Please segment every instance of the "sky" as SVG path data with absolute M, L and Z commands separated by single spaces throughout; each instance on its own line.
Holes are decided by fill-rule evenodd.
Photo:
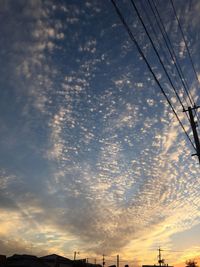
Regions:
M 0 193 L 0 248 L 1 254 L 11 255 L 15 253 L 42 255 L 56 253 L 72 259 L 74 251 L 80 252 L 77 258 L 102 259 L 102 254 L 106 254 L 106 265 L 118 254 L 132 266 L 156 263 L 159 246 L 163 249 L 163 256 L 169 264 L 182 265 L 188 259 L 198 259 L 200 252 L 200 197 L 199 164 L 196 157 L 190 157 L 194 150 L 181 128 L 159 88 L 120 21 L 111 2 L 107 0 L 66 1 L 40 0 L 0 0 L 0 59 L 1 63 L 0 76 Z M 158 77 L 191 138 L 193 138 L 187 119 L 164 73 L 136 14 L 128 0 L 121 0 L 117 2 L 141 47 Z M 199 85 L 195 77 L 170 1 L 154 0 L 162 18 L 190 89 L 193 99 L 199 104 Z M 200 75 L 199 40 L 200 4 L 198 0 L 173 0 L 198 74 Z M 135 1 L 155 42 L 155 37 L 145 14 L 148 14 L 157 32 L 158 28 L 147 0 Z M 175 81 L 178 92 L 183 99 L 184 94 L 172 64 L 164 62 Z M 156 45 L 163 60 L 165 53 L 170 61 L 162 36 L 158 34 L 161 46 Z

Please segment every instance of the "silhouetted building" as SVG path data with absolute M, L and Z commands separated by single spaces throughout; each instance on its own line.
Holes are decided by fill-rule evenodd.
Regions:
M 0 267 L 4 267 L 6 264 L 6 260 L 7 260 L 5 255 L 0 255 Z
M 55 254 L 50 254 L 52 255 L 49 255 L 41 257 L 40 258 L 42 261 L 43 262 L 47 265 L 49 266 L 47 267 L 73 267 L 73 261 L 69 259 Z
M 54 254 L 49 255 L 41 257 L 40 258 L 35 256 L 29 255 L 22 255 L 14 254 L 13 256 L 9 257 L 6 260 L 6 256 L 0 255 L 0 267 L 51 267 L 102 267 L 101 265 L 88 263 L 86 259 L 73 260 Z
M 73 267 L 103 267 L 101 265 L 97 264 L 88 263 L 87 260 L 88 259 L 81 259 L 73 261 Z
M 21 255 L 15 254 L 12 256 L 7 258 L 6 265 L 8 267 L 48 267 L 48 265 L 47 265 L 41 261 L 38 257 L 30 255 Z
M 168 264 L 164 264 L 164 265 L 159 266 L 161 265 L 142 265 L 142 267 L 175 267 L 173 266 L 169 266 Z

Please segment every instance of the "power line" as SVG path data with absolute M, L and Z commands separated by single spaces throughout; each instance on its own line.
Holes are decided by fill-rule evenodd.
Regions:
M 139 19 L 142 24 L 143 27 L 147 35 L 154 50 L 162 67 L 163 68 L 166 75 L 174 91 L 174 94 L 175 92 L 177 98 L 183 109 L 184 111 L 185 109 L 185 108 L 178 94 L 170 76 L 167 71 L 165 66 L 158 52 L 152 39 L 140 14 L 138 9 L 133 0 L 130 0 L 133 7 L 136 12 Z M 189 116 L 188 119 L 189 121 Z M 188 117 L 188 114 L 187 115 Z
M 174 5 L 173 0 L 170 0 L 175 16 L 178 23 L 179 29 L 180 27 L 181 34 L 183 39 L 188 53 L 191 63 L 193 70 L 195 74 L 196 78 L 198 82 L 199 83 L 200 83 L 199 80 L 197 73 L 195 69 L 194 63 L 189 49 L 186 39 L 184 35 L 184 34 L 179 18 L 178 18 L 176 10 Z
M 193 105 L 192 98 L 190 95 L 189 90 L 189 86 L 186 79 L 185 78 L 181 67 L 178 59 L 173 48 L 172 44 L 165 27 L 163 21 L 155 4 L 154 0 L 152 0 L 152 4 L 150 0 L 147 0 L 149 4 L 151 10 L 154 16 L 160 31 L 163 37 L 165 43 L 168 50 L 173 63 L 176 69 L 181 82 L 186 93 L 188 97 L 191 104 Z M 185 99 L 186 103 L 188 102 Z M 153 6 L 151 5 L 153 4 Z M 152 7 L 154 6 L 154 8 Z M 155 8 L 155 12 L 154 10 Z
M 200 85 L 200 82 L 196 71 L 192 57 L 186 40 L 181 24 L 179 18 L 178 18 L 176 10 L 174 5 L 173 0 L 170 0 L 172 6 L 173 12 L 174 10 L 175 17 L 178 23 L 178 24 L 182 37 L 183 40 L 189 57 L 192 67 L 193 71 L 194 71 L 195 77 L 199 85 Z M 195 110 L 195 114 L 199 123 L 200 123 L 197 111 L 196 112 L 196 108 Z M 195 107 L 196 107 L 196 104 L 193 98 L 194 106 Z
M 148 13 L 145 7 L 144 6 L 143 1 L 140 1 L 141 6 L 143 11 L 144 12 L 146 17 L 148 21 L 149 26 L 150 24 L 151 30 L 152 30 L 158 44 L 160 49 L 162 52 L 166 61 L 167 61 L 168 65 L 172 65 L 171 64 L 165 52 L 165 50 L 164 50 L 162 45 L 156 32 L 155 27 L 154 27 L 150 17 L 148 14 Z
M 193 143 L 185 129 L 184 125 L 183 124 L 180 120 L 168 97 L 165 92 L 163 88 L 155 74 L 150 65 L 148 61 L 140 47 L 131 30 L 130 29 L 123 16 L 115 2 L 115 0 L 111 0 L 116 12 L 119 17 L 129 36 L 135 45 L 146 64 L 153 77 L 160 89 L 166 99 L 174 114 L 179 123 L 187 137 L 194 149 L 196 150 L 196 149 Z
M 151 3 L 150 0 L 148 0 L 148 2 L 152 12 L 153 13 L 159 28 L 165 41 L 166 45 L 168 49 L 173 62 L 175 66 L 181 81 L 184 89 L 187 95 L 192 106 L 196 106 L 193 98 L 189 91 L 190 91 L 189 86 L 186 79 L 185 78 L 181 67 L 178 59 L 172 45 L 171 41 L 169 37 L 166 29 L 162 19 L 157 8 L 155 3 L 154 0 L 152 0 L 152 4 Z M 195 114 L 199 123 L 200 123 L 196 110 L 195 109 Z M 155 8 L 153 9 L 152 5 L 153 4 L 154 7 Z M 156 10 L 154 12 L 154 9 Z M 159 18 L 159 22 L 158 20 Z M 189 117 L 188 118 L 189 120 Z
M 133 7 L 145 31 L 145 32 L 147 35 L 154 50 L 159 60 L 160 64 L 161 64 L 168 79 L 177 97 L 179 102 L 181 105 L 183 109 L 184 112 L 185 110 L 185 108 L 176 90 L 176 88 L 175 88 L 171 78 L 170 77 L 160 56 L 157 49 L 156 48 L 154 43 L 147 29 L 146 25 L 145 25 L 143 20 L 137 7 L 133 0 L 130 0 Z M 190 118 L 188 114 L 186 112 L 186 115 L 190 123 Z M 197 147 L 196 148 L 197 150 Z
M 143 11 L 144 12 L 150 26 L 153 32 L 160 49 L 162 52 L 166 62 L 171 67 L 171 63 L 166 54 L 162 44 L 158 37 L 158 35 L 156 32 L 155 28 L 147 11 L 143 4 L 143 1 L 140 1 L 141 6 Z M 163 33 L 156 16 L 155 17 L 155 12 L 154 15 L 155 19 L 156 17 L 156 21 L 162 36 L 164 40 L 164 42 L 167 48 L 172 60 L 173 64 L 172 66 L 175 66 L 177 72 L 181 82 L 183 85 L 184 86 L 183 82 L 183 78 L 181 76 L 177 65 L 176 62 L 173 57 L 172 53 L 168 44 L 166 38 Z M 176 75 L 174 71 L 172 71 L 172 68 L 170 68 L 171 71 L 177 83 L 179 83 L 179 82 Z M 183 94 L 182 96 L 187 106 L 189 106 L 188 102 L 184 94 L 184 90 L 183 89 Z M 189 118 L 189 117 L 187 113 L 186 113 L 188 120 Z M 155 10 L 151 10 L 152 12 Z M 151 5 L 150 7 L 152 8 Z
M 141 6 L 143 11 L 144 12 L 149 24 L 159 46 L 160 50 L 161 50 L 167 64 L 171 67 L 171 62 L 170 61 L 167 56 L 164 49 L 163 50 L 163 46 L 160 40 L 159 39 L 158 34 L 157 34 L 154 26 L 149 15 L 148 14 L 147 10 L 144 6 L 143 1 L 140 1 Z M 165 37 L 162 31 L 161 26 L 160 26 L 156 16 L 155 17 L 155 12 L 154 14 L 155 19 L 156 17 L 156 21 L 162 36 L 164 40 L 164 41 L 169 53 L 170 53 L 171 59 L 175 67 L 181 82 L 183 85 L 184 87 L 183 80 L 180 73 L 177 65 L 176 62 L 173 57 L 172 53 Z M 171 68 L 170 69 L 172 72 L 172 75 L 175 75 L 174 77 L 177 83 L 178 83 L 178 81 L 177 76 L 176 76 L 174 71 L 171 70 L 173 69 Z M 183 91 L 183 98 L 187 106 L 189 106 L 187 99 L 186 100 L 184 93 L 184 89 Z M 186 113 L 188 118 L 189 120 L 189 117 L 187 113 Z M 151 11 L 154 12 L 154 10 Z M 152 8 L 151 5 L 150 7 Z
M 167 33 L 168 32 L 163 33 L 163 31 L 162 27 L 161 27 L 157 17 L 150 2 L 151 1 L 148 1 L 149 7 L 150 5 L 151 12 L 152 12 L 154 16 L 159 29 L 163 38 L 165 44 L 167 48 L 170 55 L 172 61 L 175 67 L 181 82 L 184 88 L 185 86 L 183 79 L 184 80 L 181 74 L 180 68 L 180 64 L 179 66 L 178 63 L 175 57 L 174 56 L 175 53 L 173 53 L 174 51 L 171 51 L 171 47 L 172 49 L 173 50 L 172 44 L 170 49 L 170 45 L 167 43 L 170 42 L 170 39 L 168 38 L 169 37 L 164 35 L 166 34 L 167 36 Z M 188 106 L 187 100 L 183 94 L 184 101 L 186 102 L 187 106 Z M 172 64 L 168 62 L 169 66 L 170 65 Z M 147 11 L 143 8 L 143 9 L 145 12 Z M 154 30 L 155 33 L 155 30 L 153 26 L 152 26 Z M 166 59 L 168 58 L 165 55 Z M 174 77 L 177 78 L 177 76 Z M 149 19 L 150 21 L 150 18 Z M 161 46 L 162 48 L 162 45 Z

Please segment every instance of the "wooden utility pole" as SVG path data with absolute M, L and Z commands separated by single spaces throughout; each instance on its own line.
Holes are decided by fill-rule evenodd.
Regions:
M 160 248 L 157 250 L 159 251 L 158 258 L 158 262 L 160 267 L 163 266 L 164 266 L 164 259 L 162 259 L 161 252 L 162 251 L 164 251 Z
M 159 250 L 158 261 L 160 267 L 162 264 L 161 250 L 159 247 L 158 252 Z
M 197 131 L 197 126 L 198 128 L 197 122 L 195 122 L 193 112 L 193 110 L 195 110 L 199 108 L 199 107 L 195 106 L 193 107 L 188 107 L 188 110 L 185 111 L 188 111 L 190 119 L 190 123 L 192 128 L 193 134 L 194 139 L 196 148 L 196 153 L 191 156 L 197 155 L 196 156 L 198 157 L 199 161 L 200 164 L 200 143 Z
M 103 267 L 105 266 L 105 255 L 103 253 L 103 257 L 102 262 Z
M 76 259 L 76 255 L 80 253 L 76 251 L 74 251 L 74 262 Z
M 117 255 L 117 267 L 119 267 L 119 255 Z

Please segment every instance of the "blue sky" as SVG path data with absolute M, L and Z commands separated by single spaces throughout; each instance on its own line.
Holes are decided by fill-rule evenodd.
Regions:
M 136 258 L 146 264 L 155 261 L 158 246 L 170 250 L 179 250 L 179 246 L 184 253 L 166 255 L 170 263 L 185 261 L 186 257 L 197 257 L 199 252 L 199 242 L 195 239 L 199 233 L 199 188 L 199 167 L 197 159 L 190 156 L 194 152 L 163 96 L 118 18 L 110 1 L 49 1 L 31 0 L 2 1 L 0 3 L 1 34 L 0 51 L 1 66 L 0 77 L 0 120 L 1 124 L 0 135 L 1 156 L 0 161 L 0 206 L 1 212 L 0 249 L 4 254 L 21 253 L 31 253 L 43 255 L 49 253 L 58 253 L 72 258 L 74 250 L 80 251 L 82 256 L 120 253 L 126 259 Z M 189 125 L 145 34 L 129 1 L 120 1 L 120 7 L 160 81 L 163 85 L 184 125 L 192 138 Z M 190 88 L 190 92 L 198 105 L 199 97 L 199 85 L 196 80 L 169 1 L 157 1 L 157 5 Z M 174 1 L 198 74 L 199 66 L 199 17 L 200 5 L 198 1 L 179 1 Z M 183 96 L 180 82 L 176 80 L 177 91 Z M 146 18 L 140 1 L 135 1 L 139 9 Z M 153 19 L 147 1 L 142 2 Z M 172 66 L 166 67 L 173 74 Z M 164 47 L 163 40 L 159 34 L 160 40 Z M 162 56 L 162 49 L 158 48 Z

